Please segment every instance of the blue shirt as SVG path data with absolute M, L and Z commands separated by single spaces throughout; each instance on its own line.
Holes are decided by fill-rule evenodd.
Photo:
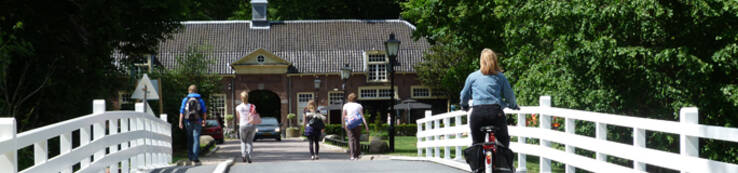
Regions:
M 477 70 L 469 75 L 466 80 L 464 87 L 460 94 L 460 106 L 467 106 L 470 99 L 474 100 L 471 106 L 482 105 L 499 104 L 502 108 L 507 107 L 513 108 L 517 106 L 516 100 L 514 94 L 508 81 L 503 73 L 499 72 L 495 75 L 485 75 L 480 72 L 482 71 Z
M 200 94 L 196 93 L 189 93 L 182 101 L 180 109 L 180 113 L 183 114 L 185 113 L 185 109 L 186 105 L 188 99 L 192 97 L 196 97 L 198 100 L 201 106 L 203 114 L 207 112 L 207 107 L 206 109 L 205 103 L 201 97 Z

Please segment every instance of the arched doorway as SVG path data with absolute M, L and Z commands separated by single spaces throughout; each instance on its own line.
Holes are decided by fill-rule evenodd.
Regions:
M 280 113 L 281 107 L 280 100 L 279 96 L 275 93 L 271 91 L 267 90 L 255 90 L 250 92 L 249 93 L 249 98 L 248 102 L 253 104 L 257 107 L 256 111 L 263 117 L 275 117 L 281 123 L 281 111 Z

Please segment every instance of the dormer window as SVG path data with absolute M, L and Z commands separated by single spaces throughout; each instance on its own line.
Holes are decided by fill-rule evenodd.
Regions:
M 387 57 L 384 53 L 376 52 L 367 52 L 367 57 L 366 61 L 367 67 L 368 77 L 367 81 L 372 82 L 387 82 L 388 80 L 387 73 L 387 69 L 389 61 Z
M 259 55 L 257 58 L 257 62 L 260 64 L 263 64 L 265 60 L 265 57 L 263 55 Z

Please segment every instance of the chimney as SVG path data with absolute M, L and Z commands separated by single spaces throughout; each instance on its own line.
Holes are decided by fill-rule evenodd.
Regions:
M 254 28 L 254 27 L 267 28 L 269 27 L 269 22 L 267 18 L 267 7 L 268 1 L 266 0 L 251 0 L 250 2 L 252 6 L 252 20 L 251 27 Z

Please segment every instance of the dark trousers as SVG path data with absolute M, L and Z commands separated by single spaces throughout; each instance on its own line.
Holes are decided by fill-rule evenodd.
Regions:
M 359 126 L 356 127 L 348 130 L 347 133 L 347 134 L 349 138 L 349 143 L 350 157 L 354 158 L 358 158 L 360 154 L 360 145 L 361 127 Z
M 310 154 L 311 156 L 315 156 L 319 155 L 319 143 L 321 135 L 319 134 L 317 135 L 311 135 L 307 137 L 309 142 L 309 148 Z
M 508 133 L 507 126 L 506 117 L 500 106 L 495 104 L 496 105 L 478 105 L 473 107 L 470 118 L 470 127 L 473 144 L 480 143 L 484 142 L 484 132 L 480 131 L 480 127 L 492 125 L 497 129 L 495 132 L 495 138 L 504 145 L 509 147 L 510 137 Z

